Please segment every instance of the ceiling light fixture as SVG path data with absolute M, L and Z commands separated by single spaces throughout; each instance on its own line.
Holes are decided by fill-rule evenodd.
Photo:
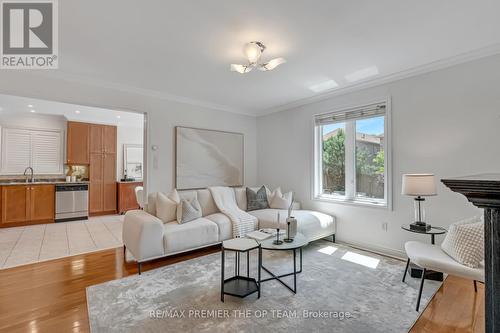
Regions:
M 372 66 L 370 67 L 364 68 L 349 74 L 345 75 L 345 79 L 349 82 L 354 82 L 368 78 L 379 74 L 378 68 L 376 66 Z
M 28 106 L 28 108 L 32 108 L 34 106 L 30 104 L 26 106 Z
M 32 113 L 34 113 L 37 112 L 33 109 L 29 111 Z
M 77 114 L 80 114 L 80 111 L 79 110 L 75 110 L 76 115 Z
M 122 117 L 119 115 L 117 115 L 116 118 L 119 119 Z
M 285 58 L 275 58 L 265 63 L 259 63 L 262 54 L 266 48 L 264 44 L 260 42 L 255 41 L 248 43 L 244 46 L 243 51 L 248 60 L 248 64 L 244 65 L 240 64 L 231 64 L 230 67 L 231 71 L 235 71 L 242 74 L 250 72 L 254 67 L 262 71 L 267 71 L 275 69 L 278 66 L 286 62 Z
M 314 92 L 317 93 L 332 89 L 338 87 L 338 83 L 331 79 L 314 85 L 309 86 L 309 89 Z

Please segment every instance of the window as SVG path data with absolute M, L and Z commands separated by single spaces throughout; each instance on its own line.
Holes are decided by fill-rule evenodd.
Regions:
M 389 168 L 388 139 L 388 116 L 387 103 L 385 102 L 315 116 L 314 193 L 314 199 L 375 205 L 389 207 Z
M 61 131 L 53 130 L 36 130 L 13 128 L 2 128 L 1 163 L 1 174 L 6 175 L 22 175 L 26 167 L 32 167 L 35 174 L 63 174 L 63 136 Z

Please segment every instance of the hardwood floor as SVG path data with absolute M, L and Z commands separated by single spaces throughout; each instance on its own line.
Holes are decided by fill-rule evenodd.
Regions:
M 138 272 L 135 263 L 124 263 L 123 248 L 116 249 L 101 251 L 8 269 L 0 270 L 0 332 L 28 332 L 32 333 L 49 332 L 89 332 L 85 287 L 92 285 L 127 276 Z M 484 285 L 478 284 L 478 294 L 474 293 L 472 282 L 453 277 L 449 277 L 411 330 L 412 333 L 467 332 L 484 332 Z M 210 248 L 167 258 L 143 264 L 143 271 L 151 269 L 219 251 L 219 247 L 215 246 Z

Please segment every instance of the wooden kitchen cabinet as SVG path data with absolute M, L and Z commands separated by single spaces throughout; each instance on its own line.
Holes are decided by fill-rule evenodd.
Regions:
M 90 168 L 89 179 L 90 177 L 89 210 L 90 214 L 96 215 L 110 213 L 116 213 L 117 206 L 116 181 L 116 167 L 117 131 L 115 126 L 92 124 L 90 126 Z
M 78 122 L 73 122 L 69 121 L 67 124 L 67 138 L 66 142 L 67 152 L 66 156 L 67 164 L 71 164 L 76 165 L 80 164 L 84 165 L 88 165 L 90 161 L 90 124 L 86 123 Z
M 29 220 L 30 213 L 29 194 L 29 186 L 21 185 L 15 185 L 11 186 L 2 186 L 2 226 L 11 226 L 20 224 Z
M 33 224 L 45 222 L 53 222 L 55 217 L 55 186 L 51 184 L 45 185 L 34 185 L 10 185 L 1 187 L 1 226 L 4 227 Z
M 30 207 L 30 220 L 34 222 L 47 221 L 53 221 L 55 217 L 55 185 L 34 185 L 30 187 L 29 193 Z
M 122 214 L 130 210 L 139 209 L 139 205 L 136 199 L 135 192 L 135 188 L 139 186 L 143 186 L 143 182 L 118 182 L 118 213 Z

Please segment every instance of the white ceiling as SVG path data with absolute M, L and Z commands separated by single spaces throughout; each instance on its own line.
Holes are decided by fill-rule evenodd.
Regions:
M 111 125 L 142 129 L 144 124 L 144 117 L 142 114 L 117 110 L 113 110 L 84 106 L 50 101 L 37 99 L 0 94 L 0 119 L 2 116 L 41 115 L 52 115 L 63 116 L 68 120 Z
M 337 81 L 339 90 L 354 84 L 346 81 L 344 76 L 375 65 L 379 71 L 379 78 L 473 51 L 500 44 L 500 0 L 428 0 L 412 1 L 390 0 L 341 1 L 309 0 L 254 0 L 250 1 L 222 0 L 200 1 L 193 0 L 107 1 L 88 0 L 59 1 L 60 47 L 60 75 L 91 80 L 96 83 L 164 95 L 170 98 L 232 111 L 258 115 L 270 112 L 286 105 L 319 95 L 308 88 L 332 80 Z M 245 75 L 229 71 L 229 64 L 245 62 L 241 50 L 245 42 L 263 41 L 268 46 L 263 58 L 284 57 L 289 61 L 271 72 L 254 71 Z

